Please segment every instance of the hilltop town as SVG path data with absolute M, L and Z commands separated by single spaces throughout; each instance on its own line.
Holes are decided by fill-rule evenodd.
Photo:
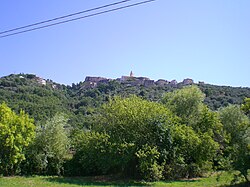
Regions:
M 146 87 L 159 86 L 165 87 L 163 86 L 170 86 L 175 87 L 178 85 L 182 85 L 182 86 L 195 84 L 193 80 L 194 79 L 187 78 L 182 81 L 183 82 L 178 82 L 175 80 L 170 80 L 160 79 L 156 81 L 151 79 L 147 77 L 140 77 L 134 76 L 133 72 L 131 71 L 129 75 L 130 76 L 121 76 L 120 78 L 112 79 L 103 77 L 87 76 L 85 78 L 81 85 L 82 88 L 94 88 L 101 84 L 107 84 L 113 81 L 115 81 L 126 86 L 142 86 Z M 16 74 L 12 74 L 8 76 L 5 77 L 14 77 L 19 78 L 21 82 L 25 80 L 26 79 L 31 80 L 42 86 L 50 85 L 50 86 L 55 89 L 61 84 L 56 83 L 51 80 L 42 78 L 34 74 L 20 74 L 14 75 Z M 199 84 L 204 84 L 204 82 L 199 82 Z
M 108 83 L 111 81 L 115 81 L 113 80 L 120 82 L 121 84 L 125 84 L 129 86 L 143 86 L 147 87 L 154 86 L 165 86 L 167 85 L 174 86 L 178 84 L 186 85 L 190 85 L 194 84 L 194 81 L 192 79 L 188 78 L 184 79 L 183 81 L 178 83 L 176 80 L 172 80 L 170 81 L 162 79 L 157 80 L 157 81 L 149 79 L 150 78 L 144 77 L 138 77 L 134 76 L 133 72 L 131 71 L 129 76 L 121 76 L 121 78 L 114 79 L 110 79 L 102 77 L 97 77 L 87 76 L 85 79 L 84 83 L 85 87 L 93 88 L 97 86 L 98 84 L 103 83 Z M 201 83 L 203 82 L 198 82 Z

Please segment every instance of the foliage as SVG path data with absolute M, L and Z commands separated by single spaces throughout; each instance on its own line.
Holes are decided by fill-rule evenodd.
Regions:
M 130 143 L 114 143 L 110 142 L 110 136 L 105 133 L 91 132 L 78 132 L 74 138 L 74 146 L 76 152 L 72 160 L 69 162 L 67 174 L 70 175 L 100 175 L 107 174 L 111 172 L 125 172 L 127 168 L 126 168 L 128 163 L 133 155 L 134 151 L 134 144 Z
M 1 146 L 0 153 L 0 174 L 7 175 L 13 175 L 17 173 L 19 168 L 20 163 L 25 159 L 24 153 L 25 149 L 31 142 L 34 136 L 35 127 L 33 123 L 33 119 L 29 118 L 29 117 L 24 111 L 20 111 L 19 115 L 16 114 L 4 103 L 0 105 L 0 148 Z
M 163 176 L 166 178 L 193 177 L 201 174 L 204 168 L 211 168 L 213 159 L 219 147 L 218 143 L 214 139 L 214 130 L 216 133 L 218 120 L 214 114 L 208 115 L 207 120 L 199 121 L 205 128 L 199 127 L 203 130 L 198 130 L 198 125 L 196 131 L 190 126 L 179 124 L 182 120 L 174 115 L 162 104 L 144 100 L 135 96 L 127 98 L 116 97 L 103 106 L 99 112 L 99 116 L 95 116 L 96 120 L 95 124 L 91 129 L 108 135 L 108 141 L 111 145 L 115 143 L 117 144 L 128 143 L 134 145 L 134 153 L 128 156 L 127 168 L 134 168 L 133 173 L 147 180 L 155 180 L 159 179 Z M 204 114 L 210 113 L 208 108 Z M 85 152 L 90 152 L 93 150 L 89 149 Z M 112 158 L 111 151 L 108 156 Z M 93 155 L 97 155 L 96 151 Z
M 225 133 L 224 131 L 223 133 L 223 125 L 220 120 L 220 118 L 218 112 L 212 111 L 205 105 L 203 105 L 198 118 L 197 123 L 193 124 L 193 129 L 200 134 L 202 133 L 206 133 L 214 139 L 217 143 L 222 144 L 222 143 L 227 137 Z
M 68 109 L 69 109 L 69 104 L 73 101 L 70 99 L 65 86 L 53 82 L 49 80 L 46 81 L 46 85 L 39 83 L 40 78 L 34 75 L 30 74 L 20 74 L 18 75 L 11 75 L 6 77 L 0 78 L 0 102 L 6 102 L 15 112 L 19 112 L 21 109 L 25 111 L 32 117 L 37 121 L 41 121 L 45 122 L 48 119 L 53 117 L 56 113 L 60 112 L 71 113 Z
M 147 101 L 135 96 L 133 96 L 124 99 L 120 97 L 116 97 L 103 106 L 100 111 L 100 115 L 97 117 L 96 126 L 93 127 L 94 130 L 103 131 L 110 135 L 111 141 L 117 142 L 126 143 L 124 142 L 134 143 L 140 147 L 145 144 L 156 145 L 157 143 L 158 135 L 157 130 L 163 126 L 166 127 L 175 123 L 176 123 L 177 119 L 169 110 L 162 105 L 158 103 L 152 102 Z
M 241 107 L 241 108 L 244 112 L 246 115 L 250 116 L 250 98 L 245 98 L 243 103 Z
M 35 174 L 58 175 L 63 174 L 63 165 L 69 153 L 69 142 L 67 129 L 68 127 L 67 123 L 67 119 L 61 114 L 56 114 L 54 117 L 46 121 L 46 123 L 37 126 L 36 136 L 34 142 L 30 146 L 27 152 L 27 158 L 28 156 L 27 162 L 23 163 L 22 172 L 27 174 Z
M 28 130 L 30 134 L 26 137 L 25 133 L 14 133 L 15 129 L 21 132 L 27 130 L 16 124 L 29 124 L 33 123 L 23 111 L 18 115 L 2 106 L 6 114 L 0 122 L 1 158 L 0 162 L 1 172 L 7 174 L 13 174 L 19 171 L 23 174 L 41 174 L 98 175 L 119 173 L 123 176 L 137 177 L 146 180 L 170 179 L 201 176 L 205 172 L 221 167 L 225 169 L 231 167 L 241 172 L 247 180 L 249 169 L 249 144 L 250 140 L 249 119 L 249 106 L 250 88 L 238 88 L 200 84 L 189 86 L 180 83 L 175 85 L 170 84 L 145 86 L 135 84 L 132 80 L 125 82 L 120 82 L 116 80 L 99 82 L 95 84 L 83 82 L 69 86 L 60 85 L 50 80 L 44 80 L 32 74 L 19 74 L 0 78 L 0 102 L 5 101 L 16 113 L 23 109 L 35 119 L 37 130 L 36 136 L 33 141 L 34 126 Z M 69 122 L 61 115 L 56 115 L 61 112 L 65 113 L 69 119 Z M 3 161 L 8 158 L 12 160 L 12 164 Z M 228 104 L 238 104 L 242 106 L 232 106 Z M 71 134 L 66 133 L 72 128 Z M 72 142 L 69 148 L 69 138 Z M 217 112 L 219 107 L 223 107 Z
M 175 114 L 180 117 L 182 125 L 176 125 L 172 128 L 173 144 L 172 156 L 169 159 L 166 166 L 165 178 L 192 177 L 201 175 L 204 171 L 211 169 L 213 165 L 213 161 L 219 149 L 219 144 L 223 140 L 222 125 L 220 122 L 219 117 L 216 113 L 212 111 L 203 103 L 204 95 L 197 86 L 189 86 L 182 89 L 167 93 L 163 98 L 162 102 Z
M 211 168 L 212 164 L 211 162 L 215 156 L 218 148 L 218 145 L 208 133 L 196 133 L 191 127 L 184 125 L 178 125 L 173 128 L 173 149 L 174 153 L 172 158 L 171 156 L 168 161 L 169 165 L 167 166 L 168 170 L 165 177 L 168 178 L 193 177 L 202 175 L 205 168 L 205 173 Z
M 174 85 L 168 84 L 163 86 L 157 85 L 149 87 L 144 86 L 132 85 L 129 83 L 120 83 L 119 81 L 115 80 L 103 83 L 99 83 L 94 87 L 88 87 L 86 82 L 80 82 L 71 86 L 67 86 L 56 83 L 51 80 L 46 80 L 46 85 L 39 83 L 40 78 L 32 74 L 14 74 L 0 78 L 0 102 L 6 102 L 15 112 L 19 112 L 22 108 L 24 110 L 37 121 L 41 121 L 45 122 L 48 119 L 53 117 L 57 113 L 66 113 L 70 118 L 69 123 L 76 128 L 89 128 L 89 122 L 83 122 L 86 116 L 89 116 L 92 111 L 108 101 L 110 97 L 117 96 L 126 97 L 130 95 L 136 95 L 150 101 L 157 101 L 161 100 L 164 93 L 179 89 L 184 86 L 181 84 Z M 227 106 L 229 104 L 242 104 L 245 97 L 250 97 L 250 88 L 237 88 L 225 86 L 218 86 L 206 84 L 197 84 L 198 87 L 206 94 L 205 103 L 210 109 L 215 110 L 221 107 Z
M 142 160 L 144 159 L 140 154 L 146 144 L 150 146 L 164 145 L 165 148 L 167 143 L 166 138 L 168 126 L 173 125 L 178 120 L 174 115 L 161 104 L 144 100 L 135 96 L 123 99 L 119 97 L 112 99 L 100 109 L 99 114 L 100 115 L 94 116 L 95 122 L 91 128 L 93 132 L 84 132 L 76 136 L 76 153 L 72 161 L 77 163 L 75 168 L 79 168 L 78 174 L 93 174 L 121 173 L 124 175 L 129 175 L 137 178 L 140 173 L 143 178 L 149 175 L 149 170 L 151 170 L 153 176 L 146 180 L 155 180 L 157 177 L 160 178 L 160 170 L 156 163 L 147 163 L 151 166 L 147 170 L 141 165 L 145 165 L 147 160 Z
M 224 129 L 228 134 L 230 138 L 231 145 L 235 143 L 240 143 L 246 134 L 247 131 L 249 127 L 249 120 L 246 115 L 242 112 L 239 106 L 234 105 L 230 105 L 230 106 L 223 108 L 219 110 L 220 118 Z
M 244 99 L 247 97 L 250 97 L 250 88 L 233 87 L 227 86 L 220 86 L 205 84 L 200 84 L 198 85 L 202 92 L 206 94 L 205 103 L 210 109 L 215 110 L 219 109 L 220 108 L 228 106 L 229 104 L 238 105 L 242 104 Z
M 241 110 L 239 106 L 230 106 L 223 108 L 219 111 L 221 120 L 224 126 L 224 129 L 226 133 L 227 133 L 229 137 L 229 141 L 226 145 L 226 147 L 224 151 L 225 155 L 232 163 L 232 168 L 236 170 L 239 170 L 246 180 L 250 181 L 249 180 L 248 172 L 250 168 L 250 123 L 248 118 L 244 114 Z
M 139 163 L 138 166 L 138 168 L 140 175 L 141 178 L 150 181 L 157 181 L 161 179 L 163 177 L 162 174 L 164 168 L 158 164 L 158 161 L 160 154 L 157 149 L 157 147 L 151 147 L 146 144 L 147 145 L 143 145 L 142 148 L 135 153 Z
M 197 86 L 188 86 L 190 87 L 185 87 L 182 89 L 171 92 L 166 93 L 162 101 L 166 106 L 168 108 L 174 113 L 182 119 L 182 123 L 189 125 L 193 125 L 197 120 L 197 116 L 198 118 L 203 103 L 202 103 L 205 97 L 203 93 L 201 91 Z
M 107 163 L 106 162 L 105 157 L 108 150 L 110 146 L 110 144 L 108 140 L 109 138 L 110 137 L 104 134 L 94 133 L 86 133 L 82 132 L 84 133 L 80 133 L 75 137 L 75 141 L 76 140 L 74 144 L 76 153 L 75 154 L 73 160 L 71 161 L 71 165 L 75 168 L 68 168 L 74 171 L 70 171 L 70 173 L 74 172 L 75 175 L 88 175 L 99 174 L 97 173 L 104 174 L 100 172 L 104 169 L 99 165 Z

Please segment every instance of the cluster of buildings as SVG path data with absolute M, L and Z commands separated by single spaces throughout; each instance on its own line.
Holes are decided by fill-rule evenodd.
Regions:
M 45 79 L 39 77 L 34 74 L 26 74 L 28 75 L 24 75 L 29 79 L 31 79 L 35 80 L 38 84 L 42 85 L 46 85 L 47 83 Z M 23 75 L 19 75 L 20 80 L 21 79 L 25 79 L 25 78 Z
M 143 86 L 147 87 L 154 86 L 164 86 L 169 85 L 174 86 L 178 84 L 186 85 L 190 85 L 195 83 L 194 82 L 192 79 L 188 78 L 179 83 L 175 80 L 170 81 L 162 79 L 160 79 L 156 81 L 150 79 L 146 77 L 135 77 L 132 71 L 131 71 L 129 76 L 123 76 L 120 78 L 115 79 L 111 79 L 100 77 L 95 77 L 87 76 L 85 79 L 84 83 L 85 87 L 95 88 L 98 84 L 103 83 L 107 83 L 115 80 L 121 83 L 121 84 L 125 84 L 128 86 Z
M 84 84 L 84 88 L 94 88 L 99 84 L 105 83 L 107 84 L 112 81 L 116 81 L 127 86 L 143 86 L 147 87 L 156 86 L 167 86 L 167 85 L 171 86 L 175 86 L 179 84 L 184 85 L 190 85 L 194 84 L 194 81 L 193 80 L 189 78 L 185 79 L 181 82 L 178 83 L 176 80 L 167 81 L 169 80 L 160 79 L 156 81 L 150 79 L 146 77 L 138 77 L 134 76 L 133 72 L 131 71 L 129 76 L 121 76 L 121 78 L 114 79 L 110 79 L 102 77 L 97 77 L 87 76 L 85 79 Z M 45 85 L 47 85 L 48 82 L 44 79 L 37 76 L 33 74 L 27 74 L 27 78 L 35 80 L 38 84 Z M 55 84 L 51 84 L 53 88 L 57 88 Z M 20 78 L 24 78 L 23 74 L 18 77 Z M 200 82 L 198 83 L 202 83 L 204 82 Z

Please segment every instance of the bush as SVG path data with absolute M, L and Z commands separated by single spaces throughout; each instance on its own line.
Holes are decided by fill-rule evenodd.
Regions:
M 110 140 L 110 136 L 105 133 L 91 132 L 79 132 L 75 137 L 75 153 L 73 159 L 69 162 L 67 170 L 67 174 L 70 175 L 84 176 L 89 175 L 100 175 L 114 173 L 126 173 L 126 171 L 131 169 L 129 167 L 133 167 L 135 166 L 128 164 L 131 163 L 134 157 L 134 144 L 124 143 L 112 143 Z
M 158 161 L 160 154 L 157 149 L 156 147 L 151 147 L 148 145 L 144 145 L 140 150 L 136 152 L 136 155 L 138 159 L 138 170 L 141 178 L 148 181 L 156 181 L 160 180 L 163 176 L 162 175 L 163 170 L 163 166 L 159 165 L 158 162 Z

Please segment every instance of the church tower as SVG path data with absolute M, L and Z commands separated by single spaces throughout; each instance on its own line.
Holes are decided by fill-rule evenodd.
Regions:
M 130 73 L 130 77 L 134 77 L 134 75 L 132 71 Z

